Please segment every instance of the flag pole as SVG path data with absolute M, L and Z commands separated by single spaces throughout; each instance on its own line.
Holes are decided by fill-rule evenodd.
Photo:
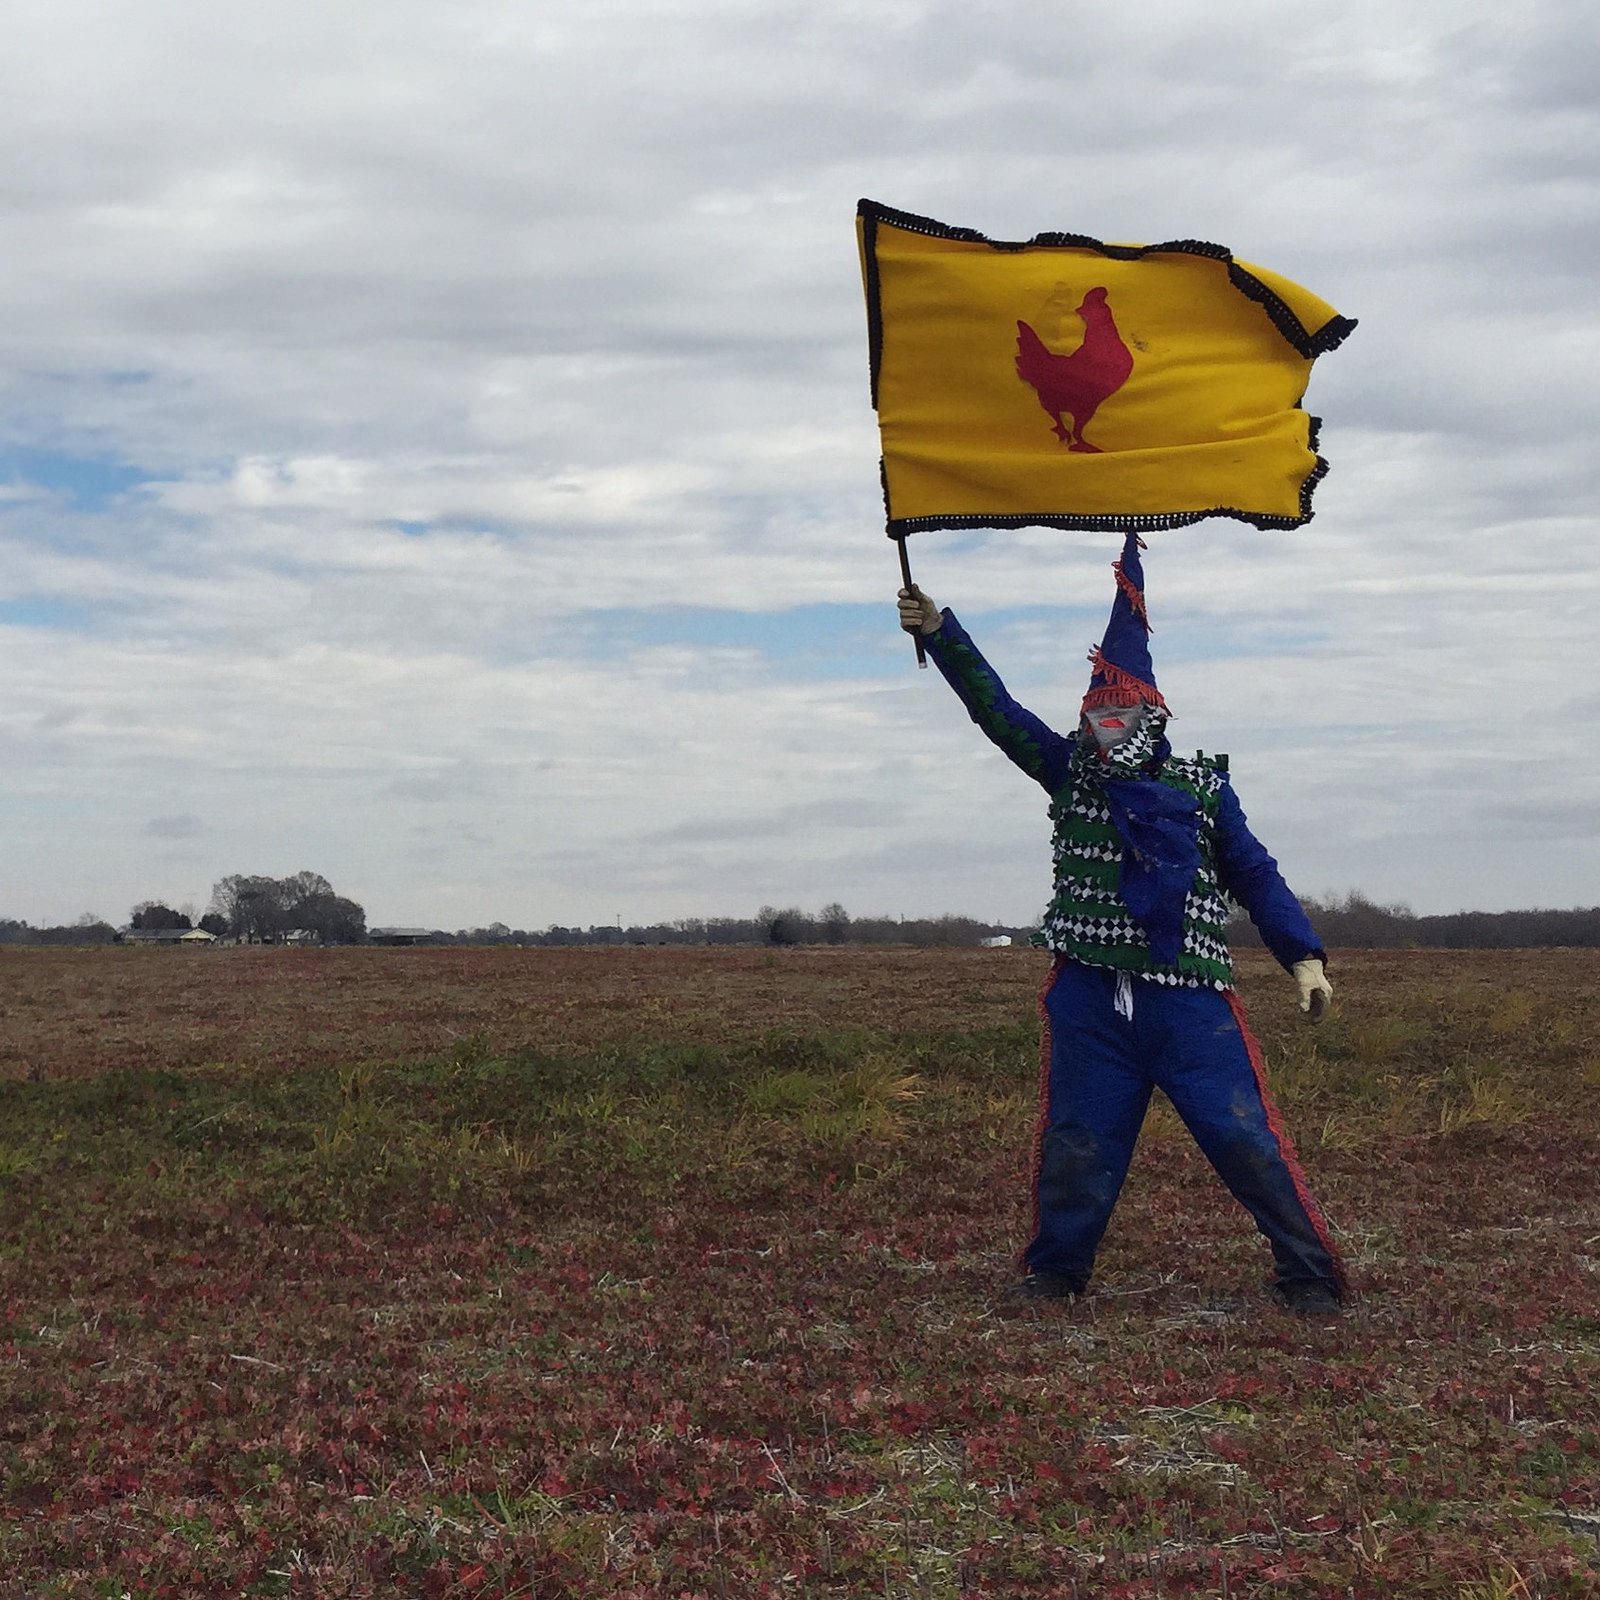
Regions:
M 914 588 L 908 557 L 906 542 L 906 533 L 890 534 L 897 544 L 903 585 L 908 591 Z M 925 669 L 927 665 L 926 652 L 920 627 L 913 634 L 917 663 L 919 668 Z

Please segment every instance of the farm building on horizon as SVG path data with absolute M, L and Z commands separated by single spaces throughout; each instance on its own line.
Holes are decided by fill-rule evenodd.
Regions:
M 119 931 L 116 936 L 117 942 L 134 945 L 187 945 L 191 947 L 218 943 L 217 935 L 200 928 L 172 928 L 138 929 L 129 927 Z

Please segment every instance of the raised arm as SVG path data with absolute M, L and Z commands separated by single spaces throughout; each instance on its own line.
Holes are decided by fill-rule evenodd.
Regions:
M 1012 698 L 951 611 L 942 611 L 918 587 L 900 590 L 899 606 L 903 628 L 921 633 L 935 665 L 962 701 L 973 721 L 1018 767 L 1053 793 L 1065 783 L 1076 741 L 1062 736 Z

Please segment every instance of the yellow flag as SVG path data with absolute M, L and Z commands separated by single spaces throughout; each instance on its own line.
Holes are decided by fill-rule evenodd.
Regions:
M 1209 243 L 1179 241 L 1147 246 L 1108 244 L 1079 235 L 1043 234 L 1024 244 L 1002 243 L 862 200 L 857 223 L 867 297 L 874 403 L 879 419 L 890 535 L 934 528 L 1030 525 L 1146 531 L 1226 515 L 1263 527 L 1294 527 L 1310 519 L 1312 489 L 1327 468 L 1316 452 L 1317 420 L 1299 408 L 1315 356 L 1336 347 L 1355 325 L 1307 290 Z

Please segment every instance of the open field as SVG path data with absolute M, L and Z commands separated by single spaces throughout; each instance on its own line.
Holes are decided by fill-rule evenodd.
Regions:
M 69 1077 L 132 1067 L 173 1069 L 218 1064 L 295 1069 L 438 1053 L 470 1034 L 483 1034 L 493 1051 L 573 1053 L 671 1044 L 725 1045 L 752 1041 L 775 1029 L 804 1034 L 840 1027 L 880 1031 L 1000 1026 L 1030 1017 L 1042 959 L 1029 952 L 828 947 L 622 948 L 237 948 L 197 950 L 0 948 L 0 1076 Z
M 1313 1184 L 1342 1236 L 1361 1298 L 1341 1322 L 1307 1325 L 1267 1302 L 1267 1251 L 1164 1111 L 1153 1115 L 1086 1303 L 1002 1316 L 994 1299 L 1025 1239 L 1041 957 L 1028 951 L 835 949 L 0 951 L 0 1596 L 822 1596 L 1589 1596 L 1600 1594 L 1600 951 L 1348 953 L 1335 958 L 1339 1012 L 1315 1031 L 1292 1015 L 1292 985 L 1258 954 L 1240 980 Z

